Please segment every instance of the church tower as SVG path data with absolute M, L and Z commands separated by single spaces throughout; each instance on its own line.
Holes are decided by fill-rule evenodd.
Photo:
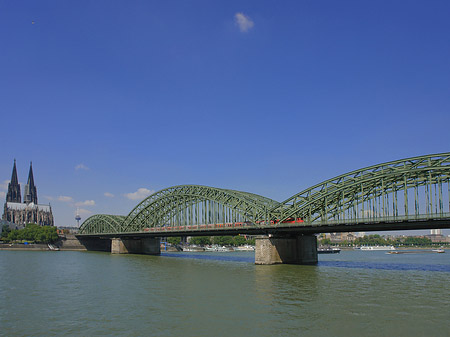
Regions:
M 28 204 L 33 203 L 36 205 L 38 204 L 37 194 L 37 190 L 34 184 L 34 180 L 32 167 L 32 163 L 30 161 L 30 167 L 28 179 L 26 186 L 25 184 L 24 197 L 24 203 Z
M 8 202 L 21 203 L 21 192 L 20 185 L 18 182 L 17 172 L 16 167 L 16 161 L 14 158 L 14 164 L 12 174 L 11 181 L 8 185 L 8 190 L 6 200 Z
M 41 226 L 54 226 L 54 220 L 50 204 L 46 205 L 38 205 L 37 190 L 34 181 L 32 165 L 31 161 L 28 179 L 24 192 L 24 198 L 22 204 L 20 186 L 18 182 L 16 166 L 16 159 L 14 162 L 13 171 L 11 181 L 8 186 L 8 189 L 6 201 L 4 205 L 4 213 L 1 219 L 8 222 L 17 229 L 31 223 L 37 224 Z

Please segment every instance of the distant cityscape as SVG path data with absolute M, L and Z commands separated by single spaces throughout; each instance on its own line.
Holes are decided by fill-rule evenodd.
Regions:
M 353 244 L 359 238 L 365 237 L 368 234 L 364 232 L 355 233 L 353 232 L 343 232 L 341 233 L 326 233 L 319 235 L 319 239 L 326 239 L 332 244 Z M 441 229 L 431 229 L 430 234 L 419 236 L 418 237 L 429 239 L 433 243 L 450 243 L 450 236 L 444 236 Z M 382 237 L 385 239 L 394 241 L 395 240 L 405 238 L 409 236 L 405 235 L 383 235 Z
M 8 185 L 8 189 L 0 227 L 7 225 L 12 229 L 23 229 L 27 224 L 32 223 L 42 226 L 55 226 L 51 205 L 39 204 L 37 190 L 34 180 L 33 170 L 31 161 L 30 165 L 27 183 L 24 188 L 23 201 L 17 173 L 16 160 L 14 160 L 11 179 Z M 366 232 L 353 233 L 355 232 L 345 232 L 341 233 L 325 233 L 318 236 L 319 240 L 325 240 L 330 243 L 338 245 L 343 244 L 353 244 L 357 239 L 366 236 Z M 433 243 L 450 243 L 450 236 L 444 236 L 441 229 L 431 229 L 430 234 L 417 237 L 429 239 Z M 78 227 L 65 226 L 59 228 L 58 232 L 75 233 L 78 231 L 80 217 L 77 209 L 76 219 Z M 383 239 L 392 240 L 407 237 L 406 235 L 383 235 Z

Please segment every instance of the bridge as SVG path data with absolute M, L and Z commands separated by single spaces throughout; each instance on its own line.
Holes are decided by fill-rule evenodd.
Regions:
M 241 191 L 194 185 L 175 186 L 156 192 L 142 201 L 127 216 L 99 214 L 86 219 L 80 227 L 78 238 L 88 243 L 100 240 L 111 243 L 111 252 L 159 253 L 159 238 L 170 236 L 204 236 L 248 234 L 261 235 L 256 242 L 256 262 L 261 264 L 282 263 L 313 263 L 317 261 L 315 233 L 354 231 L 377 231 L 450 228 L 450 152 L 414 157 L 380 164 L 353 171 L 322 182 L 298 193 L 283 202 L 279 202 L 263 196 Z

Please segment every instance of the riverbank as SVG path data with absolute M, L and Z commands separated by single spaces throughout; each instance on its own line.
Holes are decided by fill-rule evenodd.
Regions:
M 45 251 L 50 250 L 47 244 L 0 244 L 0 250 L 24 250 Z
M 33 243 L 24 244 L 22 243 L 0 243 L 0 250 L 21 251 L 53 251 L 55 250 L 50 248 L 47 244 Z M 51 245 L 59 249 L 56 250 L 67 251 L 86 251 L 86 248 L 79 243 L 78 240 L 66 240 L 62 241 L 59 241 Z

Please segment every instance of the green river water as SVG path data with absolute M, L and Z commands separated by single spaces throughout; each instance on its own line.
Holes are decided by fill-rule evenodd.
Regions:
M 253 253 L 168 253 L 161 256 L 129 255 L 112 255 L 108 253 L 74 252 L 0 251 L 0 336 L 259 336 L 450 336 L 450 252 L 443 254 L 407 254 L 389 255 L 385 252 L 344 251 L 340 254 L 320 255 L 318 266 L 279 265 L 271 266 L 255 266 Z

